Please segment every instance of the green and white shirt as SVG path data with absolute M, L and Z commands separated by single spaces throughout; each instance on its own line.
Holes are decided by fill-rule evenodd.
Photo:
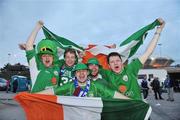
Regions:
M 35 49 L 27 51 L 26 50 L 26 55 L 29 65 L 31 80 L 31 91 L 32 93 L 41 91 L 49 87 L 53 87 L 52 86 L 57 84 L 59 80 L 59 69 L 58 65 L 53 65 L 53 67 L 47 68 L 45 67 L 41 61 L 39 56 L 36 54 Z
M 136 59 L 131 62 L 131 63 L 124 67 L 124 69 L 120 72 L 122 73 L 117 74 L 110 70 L 107 70 L 101 69 L 100 72 L 104 79 L 107 80 L 108 83 L 111 89 L 116 90 L 133 99 L 141 100 L 142 99 L 141 95 L 140 88 L 137 81 L 138 79 L 138 73 L 140 69 L 142 66 L 142 64 L 139 59 Z
M 58 86 L 62 86 L 70 82 L 72 82 L 72 80 L 74 76 L 73 72 L 72 71 L 74 67 L 75 66 L 71 67 L 68 67 L 65 65 L 65 62 L 63 62 L 64 64 L 61 64 L 60 67 L 60 72 L 59 76 L 60 80 L 59 81 Z M 62 59 L 61 61 L 63 61 Z

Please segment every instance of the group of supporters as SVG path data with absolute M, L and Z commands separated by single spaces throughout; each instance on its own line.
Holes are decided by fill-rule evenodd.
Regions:
M 20 48 L 26 50 L 26 56 L 29 64 L 31 79 L 32 80 L 31 93 L 48 94 L 62 95 L 67 96 L 90 97 L 118 98 L 123 99 L 131 99 L 142 100 L 140 89 L 138 84 L 137 79 L 138 72 L 148 58 L 152 53 L 158 41 L 160 34 L 164 27 L 165 23 L 162 19 L 158 19 L 161 24 L 157 28 L 155 33 L 152 39 L 143 55 L 142 55 L 136 59 L 132 60 L 129 64 L 123 65 L 122 61 L 121 56 L 118 52 L 114 52 L 110 53 L 107 57 L 107 61 L 109 65 L 110 70 L 103 69 L 99 62 L 96 58 L 90 58 L 87 63 L 82 63 L 78 61 L 80 56 L 77 51 L 71 48 L 67 48 L 64 53 L 64 59 L 59 60 L 58 52 L 58 48 L 57 44 L 53 41 L 48 39 L 44 39 L 40 41 L 36 47 L 34 47 L 35 39 L 39 30 L 44 26 L 42 21 L 37 22 L 36 26 L 30 35 L 26 43 L 27 44 L 19 44 Z

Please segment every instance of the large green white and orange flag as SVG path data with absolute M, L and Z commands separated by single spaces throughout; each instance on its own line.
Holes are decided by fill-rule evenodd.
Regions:
M 27 120 L 147 120 L 149 117 L 152 110 L 150 106 L 146 103 L 140 100 L 131 100 L 109 99 L 95 98 L 89 97 L 85 97 L 61 96 L 50 95 L 34 94 L 27 93 L 23 92 L 25 93 L 20 93 L 15 96 L 16 101 L 18 101 L 25 111 Z
M 71 41 L 64 38 L 58 36 L 54 34 L 46 28 L 44 26 L 43 29 L 44 33 L 47 39 L 48 38 L 52 39 L 55 41 L 59 43 L 59 47 L 63 49 L 63 46 L 68 44 L 70 46 L 78 50 L 82 50 L 81 51 L 85 50 L 85 55 L 83 58 L 83 62 L 86 63 L 88 59 L 94 57 L 98 58 L 98 59 L 100 63 L 104 68 L 108 68 L 108 63 L 107 65 L 106 57 L 109 53 L 113 52 L 117 52 L 121 54 L 123 56 L 122 58 L 124 62 L 129 58 L 134 55 L 140 46 L 143 42 L 146 37 L 148 31 L 154 28 L 155 26 L 160 25 L 159 21 L 157 20 L 155 20 L 155 21 L 139 30 L 130 36 L 126 39 L 125 40 L 121 40 L 120 42 L 116 44 L 117 46 L 116 48 L 112 48 L 109 46 L 104 46 L 96 45 L 92 43 L 89 45 L 85 47 L 81 47 Z M 81 48 L 83 49 L 80 49 Z

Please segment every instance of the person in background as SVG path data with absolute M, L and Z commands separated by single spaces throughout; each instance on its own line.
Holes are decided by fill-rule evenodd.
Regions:
M 7 82 L 6 93 L 8 93 L 10 86 L 10 80 L 7 80 Z
M 145 76 L 141 83 L 141 87 L 143 92 L 144 99 L 146 99 L 148 95 L 148 91 L 149 89 L 147 80 L 147 76 Z
M 16 79 L 15 78 L 12 84 L 13 86 L 13 93 L 16 93 L 18 88 L 18 80 Z
M 154 77 L 154 79 L 151 84 L 152 88 L 154 92 L 155 98 L 157 101 L 158 97 L 159 95 L 159 99 L 163 100 L 162 96 L 161 95 L 161 91 L 159 78 L 158 77 Z
M 165 80 L 164 83 L 166 90 L 167 88 L 168 97 L 167 101 L 174 101 L 173 92 L 173 83 L 169 76 L 170 75 L 167 75 Z
M 151 76 L 149 76 L 148 81 L 147 79 L 149 91 L 147 92 L 152 93 L 153 92 L 152 88 L 151 83 L 153 79 L 153 77 Z

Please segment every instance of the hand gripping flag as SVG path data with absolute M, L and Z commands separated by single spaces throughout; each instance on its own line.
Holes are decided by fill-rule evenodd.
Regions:
M 108 46 L 103 46 L 91 44 L 84 48 L 76 44 L 69 40 L 62 37 L 60 37 L 56 35 L 50 31 L 45 27 L 43 27 L 43 30 L 46 37 L 47 38 L 51 39 L 57 42 L 60 48 L 64 49 L 66 47 L 70 46 L 75 49 L 80 51 L 84 51 L 85 53 L 85 57 L 84 55 L 82 63 L 87 63 L 88 59 L 94 57 L 96 57 L 99 61 L 103 68 L 108 69 L 108 65 L 106 60 L 106 56 L 110 53 L 113 52 L 117 52 L 121 54 L 123 62 L 124 62 L 129 58 L 134 55 L 140 46 L 143 42 L 147 35 L 147 32 L 155 27 L 155 26 L 160 25 L 159 21 L 157 20 L 154 21 L 154 22 L 144 27 L 133 34 L 126 39 L 121 42 L 120 43 L 116 48 L 113 48 L 107 45 Z
M 20 104 L 23 108 L 25 112 L 27 120 L 147 120 L 149 117 L 152 110 L 149 104 L 146 103 L 140 100 L 132 100 L 110 99 L 104 99 L 97 97 L 85 97 L 63 96 L 47 95 L 37 94 L 32 94 L 24 92 L 23 92 L 21 93 L 20 93 L 15 96 L 15 100 L 20 103 Z

